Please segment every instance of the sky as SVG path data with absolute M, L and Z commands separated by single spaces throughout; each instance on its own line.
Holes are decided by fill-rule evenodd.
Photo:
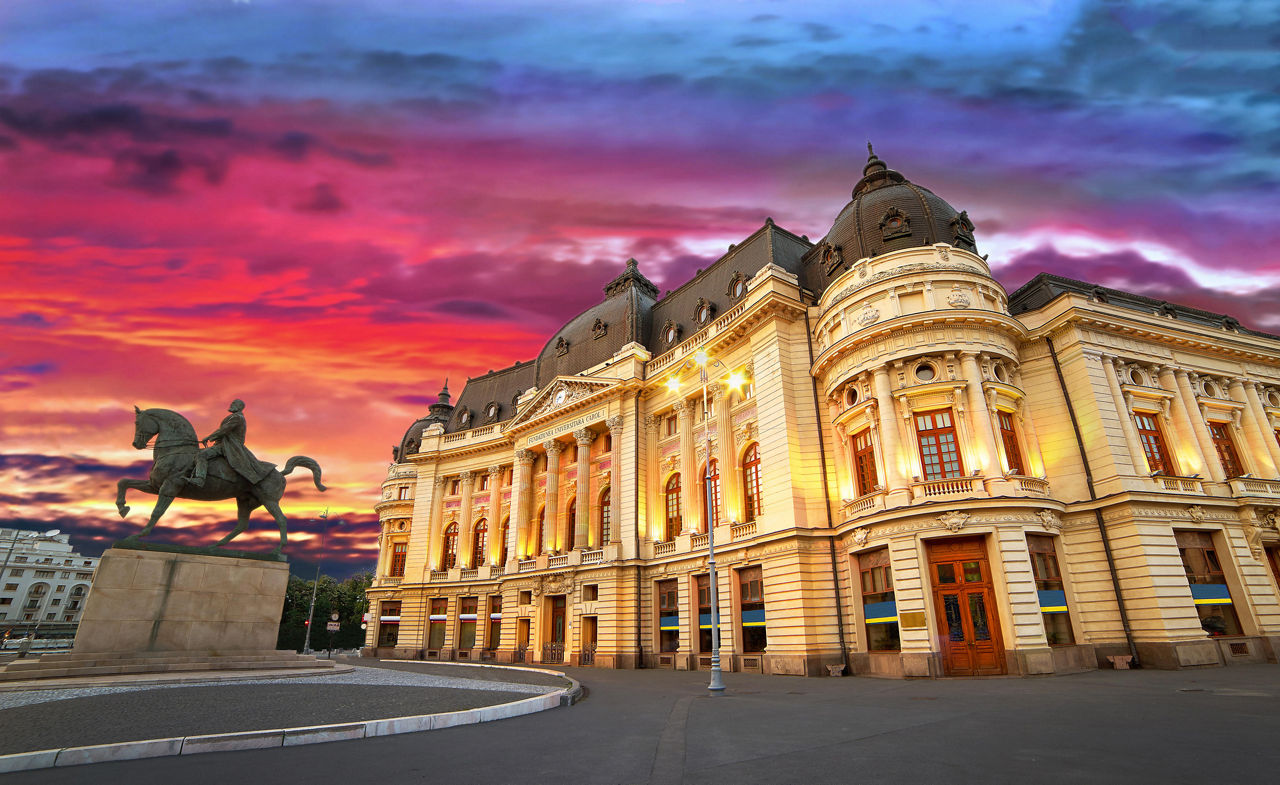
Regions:
M 275 464 L 302 453 L 322 464 L 327 493 L 295 475 L 282 504 L 292 521 L 291 559 L 312 564 L 320 552 L 317 515 L 330 511 L 325 571 L 341 575 L 373 566 L 377 502 L 393 446 L 448 379 L 455 396 L 470 377 L 535 356 L 557 327 L 595 302 L 631 256 L 661 289 L 674 289 L 770 218 L 815 240 L 826 233 L 860 175 L 869 139 L 886 163 L 968 213 L 997 278 L 1011 291 L 1042 270 L 1235 316 L 1248 327 L 1280 333 L 1280 4 L 1273 2 L 828 2 L 557 2 L 322 0 L 7 1 L 0 5 L 0 526 L 65 530 L 90 554 L 142 526 L 155 499 L 135 492 L 125 520 L 114 511 L 115 480 L 146 477 L 151 453 L 132 449 L 134 406 L 176 409 L 204 436 L 218 426 L 232 397 L 245 400 L 249 448 Z M 177 501 L 160 524 L 155 539 L 199 544 L 231 529 L 233 504 Z M 262 509 L 238 544 L 267 549 L 277 535 Z

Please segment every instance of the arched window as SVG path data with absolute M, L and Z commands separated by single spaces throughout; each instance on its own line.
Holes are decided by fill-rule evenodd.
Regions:
M 601 492 L 598 506 L 599 512 L 599 534 L 598 539 L 595 545 L 601 547 L 610 541 L 611 529 L 611 488 L 606 488 Z
M 442 569 L 452 569 L 457 563 L 458 537 L 459 530 L 457 522 L 448 525 L 444 532 L 444 543 Z
M 665 527 L 661 541 L 666 542 L 674 539 L 681 527 L 681 495 L 680 474 L 675 472 L 667 482 L 665 492 Z
M 500 540 L 498 565 L 502 565 L 507 561 L 508 555 L 508 541 L 510 517 L 504 519 L 500 527 L 499 532 Z
M 478 567 L 488 562 L 486 550 L 488 542 L 488 527 L 486 519 L 480 519 L 475 525 L 473 529 L 473 540 L 472 563 L 472 567 Z
M 711 506 L 710 517 L 711 525 L 719 525 L 719 519 L 721 504 L 721 486 L 717 460 L 713 458 L 710 462 L 709 472 L 710 476 L 708 480 L 706 469 L 703 473 L 702 498 L 703 511 L 705 512 L 707 507 L 707 494 L 709 486 L 711 497 Z
M 745 521 L 754 521 L 762 511 L 760 475 L 760 461 L 758 444 L 753 444 L 744 452 L 742 465 L 744 504 L 744 515 Z
M 571 550 L 575 547 L 575 532 L 576 510 L 576 496 L 567 504 L 566 515 L 566 528 L 567 532 L 565 548 L 566 551 Z

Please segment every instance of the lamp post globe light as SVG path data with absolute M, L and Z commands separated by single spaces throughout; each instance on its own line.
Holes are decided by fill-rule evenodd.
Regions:
M 730 373 L 724 382 L 731 390 L 740 387 L 744 380 L 741 375 L 731 372 L 721 361 L 711 359 L 705 348 L 699 348 L 694 354 L 693 358 L 681 365 L 667 382 L 667 387 L 676 394 L 680 387 L 680 373 L 692 365 L 697 365 L 702 394 L 702 421 L 705 450 L 704 473 L 705 524 L 708 537 L 708 560 L 712 642 L 711 677 L 708 689 L 712 695 L 721 695 L 726 688 L 722 678 L 720 651 L 720 622 L 717 567 L 715 557 L 715 495 L 712 485 L 714 477 L 712 473 L 713 461 L 709 428 L 708 390 L 710 385 L 709 369 L 719 367 Z

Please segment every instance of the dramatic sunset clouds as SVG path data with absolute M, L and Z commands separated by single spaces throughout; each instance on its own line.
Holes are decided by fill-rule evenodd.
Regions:
M 319 544 L 308 521 L 326 508 L 349 524 L 332 532 L 328 551 L 343 571 L 370 565 L 376 548 L 373 510 L 392 446 L 449 377 L 455 395 L 469 376 L 534 356 L 557 326 L 593 303 L 631 255 L 660 289 L 674 288 L 770 217 L 815 241 L 826 232 L 860 174 L 868 138 L 889 164 L 971 215 L 981 249 L 1010 291 L 1043 270 L 1234 315 L 1250 327 L 1280 333 L 1280 94 L 1280 7 L 1269 2 L 1107 3 L 456 2 L 270 1 L 103 2 L 7 0 L 0 12 L 0 525 L 71 530 L 74 542 L 93 552 L 142 525 L 154 499 L 138 494 L 124 522 L 112 506 L 116 478 L 145 476 L 148 454 L 131 449 L 133 406 L 174 408 L 190 417 L 202 437 L 216 427 L 232 397 L 246 400 L 250 448 L 274 463 L 300 452 L 318 459 L 332 490 L 320 495 L 304 477 L 292 480 L 283 507 L 296 522 L 291 555 L 314 560 Z M 230 528 L 234 505 L 176 502 L 162 525 L 173 539 L 206 542 Z M 266 547 L 273 528 L 262 509 L 247 545 Z

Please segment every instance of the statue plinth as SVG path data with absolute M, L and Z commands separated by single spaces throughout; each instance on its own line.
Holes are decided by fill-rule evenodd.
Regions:
M 77 653 L 167 652 L 206 655 L 274 651 L 289 574 L 287 563 L 200 553 L 175 552 L 177 548 L 137 550 L 127 546 L 108 549 L 99 563 L 72 650 Z
M 266 561 L 286 562 L 287 558 L 282 553 L 245 551 L 234 549 L 228 549 L 215 546 L 188 546 L 173 544 L 148 542 L 137 540 L 125 539 L 115 543 L 112 547 L 120 549 L 156 552 L 214 556 L 222 558 L 233 558 Z

